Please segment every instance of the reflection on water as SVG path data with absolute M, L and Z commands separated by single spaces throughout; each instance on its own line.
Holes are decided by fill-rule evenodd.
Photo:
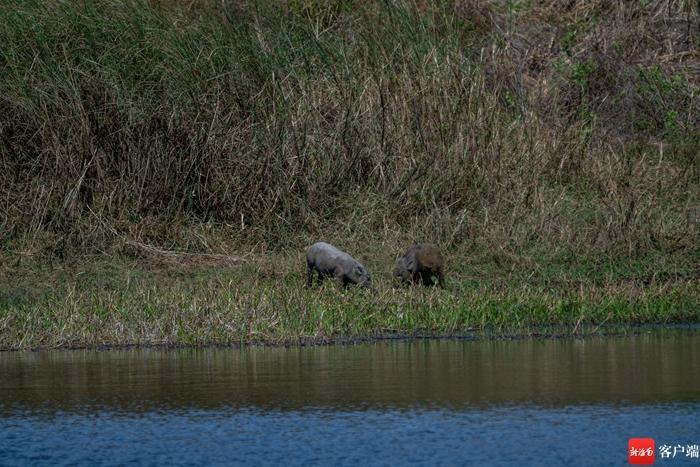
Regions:
M 463 465 L 626 465 L 627 440 L 631 437 L 654 437 L 658 445 L 700 444 L 700 334 L 694 329 L 623 337 L 574 340 L 465 341 L 453 340 L 422 340 L 407 342 L 383 342 L 344 347 L 154 350 L 0 353 L 0 465 L 116 465 L 127 464 L 178 465 Z M 700 465 L 698 459 L 679 457 L 667 465 Z
M 457 407 L 468 405 L 532 403 L 551 406 L 587 403 L 628 402 L 700 401 L 700 339 L 696 330 L 671 333 L 652 333 L 628 337 L 605 338 L 498 341 L 420 340 L 409 342 L 382 342 L 371 344 L 300 348 L 201 349 L 0 353 L 0 387 L 1 401 L 0 414 L 14 407 L 52 409 L 67 411 L 95 406 L 132 411 L 147 411 L 153 408 L 213 408 L 227 406 L 293 409 L 308 407 L 362 408 L 381 407 Z

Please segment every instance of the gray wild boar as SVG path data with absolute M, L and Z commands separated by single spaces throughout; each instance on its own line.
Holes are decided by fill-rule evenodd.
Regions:
M 327 277 L 334 277 L 338 284 L 345 286 L 349 284 L 355 284 L 372 289 L 372 284 L 370 275 L 361 263 L 348 254 L 325 242 L 317 242 L 309 247 L 306 252 L 307 268 L 307 286 L 312 287 L 314 269 L 318 274 L 318 283 L 322 282 Z
M 422 243 L 411 246 L 396 262 L 393 273 L 394 278 L 403 284 L 422 282 L 426 286 L 433 285 L 433 276 L 437 277 L 440 287 L 445 288 L 444 274 L 443 270 L 444 264 L 442 256 L 438 248 L 432 244 Z

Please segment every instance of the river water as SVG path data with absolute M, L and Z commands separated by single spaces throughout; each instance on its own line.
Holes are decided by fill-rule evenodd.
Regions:
M 655 438 L 657 465 L 700 465 L 700 460 L 692 456 L 692 446 L 700 443 L 700 332 L 696 329 L 668 331 L 645 331 L 635 335 L 578 339 L 513 340 L 439 340 L 383 341 L 360 345 L 299 348 L 270 348 L 28 352 L 0 353 L 0 465 L 415 465 L 627 465 L 627 442 L 632 437 Z M 660 446 L 670 446 L 669 457 L 660 458 Z

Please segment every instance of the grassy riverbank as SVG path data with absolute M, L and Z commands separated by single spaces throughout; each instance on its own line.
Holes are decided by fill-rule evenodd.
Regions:
M 550 324 L 579 330 L 584 324 L 698 321 L 700 241 L 700 11 L 694 2 L 651 0 L 642 2 L 470 1 L 240 0 L 185 2 L 147 0 L 66 2 L 8 0 L 0 4 L 0 343 L 1 349 L 116 344 L 282 342 L 395 333 L 460 333 L 470 329 L 519 330 Z M 301 250 L 317 238 L 331 241 L 362 258 L 381 284 L 375 296 L 352 291 L 302 289 Z M 396 253 L 416 240 L 438 243 L 446 254 L 452 285 L 448 291 L 391 291 L 387 276 Z
M 337 237 L 357 244 L 419 238 L 458 248 L 472 242 L 515 253 L 533 248 L 623 256 L 685 251 L 697 255 L 700 238 L 700 99 L 699 14 L 693 2 L 568 2 L 441 2 L 333 0 L 161 2 L 157 1 L 30 2 L 10 0 L 0 7 L 0 250 L 61 257 L 114 250 L 131 241 L 168 249 L 220 253 L 258 245 L 267 252 L 301 247 L 308 238 Z
M 37 267 L 22 264 L 3 277 L 0 293 L 0 349 L 59 348 L 132 345 L 289 344 L 341 341 L 388 335 L 463 335 L 468 333 L 513 334 L 526 335 L 548 327 L 576 335 L 609 325 L 698 323 L 700 306 L 700 284 L 688 259 L 661 257 L 646 261 L 613 262 L 600 258 L 575 259 L 564 257 L 535 261 L 531 258 L 495 259 L 478 255 L 464 256 L 455 251 L 451 256 L 448 290 L 415 288 L 393 290 L 387 266 L 392 254 L 378 249 L 365 255 L 378 287 L 377 293 L 336 287 L 332 282 L 311 291 L 304 288 L 304 266 L 301 253 L 279 254 L 233 266 L 224 264 L 222 258 L 170 258 L 166 261 L 84 258 L 79 263 Z

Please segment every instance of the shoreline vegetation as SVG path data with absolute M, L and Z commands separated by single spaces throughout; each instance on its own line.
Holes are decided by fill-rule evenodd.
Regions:
M 191 345 L 288 344 L 360 339 L 384 335 L 459 335 L 469 331 L 523 336 L 549 326 L 578 332 L 612 326 L 700 322 L 700 5 L 695 2 L 659 0 L 636 2 L 419 1 L 287 0 L 45 2 L 10 0 L 0 4 L 0 284 L 0 350 L 147 345 Z M 318 240 L 328 241 L 362 261 L 377 284 L 376 294 L 333 286 L 304 289 L 304 248 Z M 436 243 L 445 257 L 447 289 L 391 288 L 393 260 L 415 241 Z
M 343 289 L 330 280 L 320 287 L 306 288 L 304 253 L 279 254 L 233 266 L 194 263 L 180 259 L 163 264 L 157 255 L 152 261 L 94 257 L 76 259 L 74 263 L 42 264 L 34 268 L 20 264 L 2 280 L 0 318 L 0 350 L 99 348 L 151 346 L 181 347 L 186 346 L 303 345 L 359 342 L 392 336 L 488 336 L 595 335 L 613 329 L 646 325 L 697 324 L 700 305 L 700 283 L 693 277 L 684 278 L 679 272 L 663 271 L 659 263 L 602 263 L 568 261 L 549 264 L 547 269 L 502 268 L 487 258 L 449 269 L 446 290 L 416 286 L 393 289 L 389 265 L 390 251 L 366 254 L 366 267 L 374 272 L 375 292 L 353 287 Z

